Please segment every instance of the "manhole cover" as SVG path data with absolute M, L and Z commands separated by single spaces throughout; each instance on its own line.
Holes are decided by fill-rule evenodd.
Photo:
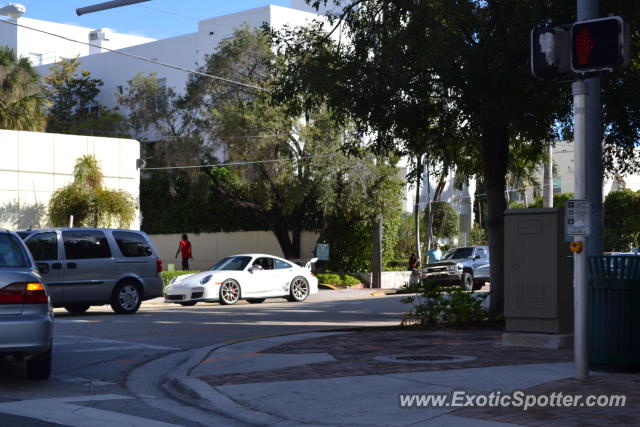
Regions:
M 396 360 L 411 361 L 435 361 L 454 360 L 455 358 L 454 356 L 440 355 L 424 355 L 422 356 L 396 356 Z
M 457 363 L 470 361 L 476 359 L 476 357 L 459 355 L 442 355 L 438 354 L 420 355 L 408 355 L 387 355 L 374 357 L 374 360 L 385 362 L 429 364 L 430 363 Z

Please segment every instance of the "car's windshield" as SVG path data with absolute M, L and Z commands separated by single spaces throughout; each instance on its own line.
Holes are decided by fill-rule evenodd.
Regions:
M 473 248 L 469 247 L 464 247 L 466 248 L 457 248 L 449 250 L 443 257 L 442 259 L 458 259 L 471 258 L 473 253 Z
M 26 268 L 30 266 L 27 254 L 18 240 L 10 234 L 2 233 L 4 234 L 0 234 L 0 268 Z
M 27 237 L 33 233 L 30 231 L 20 231 L 16 232 L 20 237 L 20 238 L 24 240 Z
M 213 271 L 218 270 L 227 270 L 240 271 L 244 269 L 252 259 L 248 256 L 231 256 L 223 259 L 212 267 L 209 269 Z

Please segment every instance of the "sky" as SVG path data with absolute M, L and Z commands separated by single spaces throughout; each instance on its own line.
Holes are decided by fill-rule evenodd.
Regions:
M 142 3 L 79 16 L 75 12 L 76 8 L 102 3 L 107 0 L 11 0 L 11 2 L 22 4 L 27 8 L 24 17 L 92 28 L 108 27 L 118 32 L 143 36 L 158 39 L 196 32 L 198 28 L 198 21 L 201 20 L 264 6 L 269 4 L 290 7 L 291 0 L 152 0 Z M 0 1 L 0 7 L 8 4 L 8 0 Z

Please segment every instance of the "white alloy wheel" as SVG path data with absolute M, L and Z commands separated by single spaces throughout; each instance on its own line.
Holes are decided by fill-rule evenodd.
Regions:
M 117 285 L 112 296 L 111 302 L 111 306 L 114 311 L 119 314 L 132 314 L 136 312 L 140 306 L 141 302 L 141 298 L 140 291 L 137 285 L 132 282 L 128 281 Z
M 231 305 L 236 303 L 240 298 L 240 285 L 235 280 L 231 279 L 226 279 L 222 284 L 220 288 L 220 296 L 219 296 L 221 304 L 227 305 Z
M 295 277 L 291 283 L 289 301 L 296 302 L 301 302 L 305 300 L 308 296 L 310 291 L 309 285 L 306 279 L 299 276 Z

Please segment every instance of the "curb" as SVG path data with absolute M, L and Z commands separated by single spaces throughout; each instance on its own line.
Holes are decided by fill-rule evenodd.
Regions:
M 200 408 L 206 410 L 216 412 L 226 417 L 252 425 L 264 425 L 287 424 L 293 421 L 251 409 L 236 402 L 202 380 L 190 377 L 189 373 L 197 366 L 213 351 L 239 343 L 244 342 L 283 336 L 301 335 L 309 333 L 328 332 L 336 332 L 336 328 L 328 330 L 317 330 L 277 334 L 245 338 L 229 341 L 222 344 L 207 346 L 193 351 L 192 355 L 174 372 L 167 375 L 167 382 L 162 386 L 169 394 L 179 400 L 190 401 Z

